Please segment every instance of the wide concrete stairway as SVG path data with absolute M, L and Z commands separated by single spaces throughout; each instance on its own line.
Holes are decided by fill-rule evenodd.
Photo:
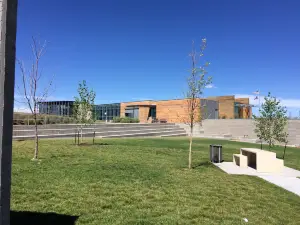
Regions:
M 140 137 L 155 136 L 162 137 L 183 136 L 187 135 L 184 129 L 174 124 L 169 123 L 167 124 L 120 124 L 118 123 L 114 124 L 111 123 L 107 124 L 98 124 L 92 125 L 82 126 L 83 136 L 86 137 L 93 137 L 95 131 L 95 136 L 99 138 L 108 138 L 131 137 Z M 38 128 L 38 134 L 39 138 L 68 138 L 75 137 L 75 133 L 80 132 L 80 125 L 72 124 L 56 124 L 54 125 L 40 125 Z M 13 138 L 17 140 L 31 139 L 34 138 L 34 126 L 28 125 L 15 125 L 13 132 Z

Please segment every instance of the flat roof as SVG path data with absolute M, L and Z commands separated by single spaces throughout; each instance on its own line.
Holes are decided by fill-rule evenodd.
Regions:
M 175 99 L 171 99 L 155 100 L 138 100 L 132 101 L 120 102 L 123 103 L 140 102 L 147 102 L 145 101 L 153 102 L 166 101 L 179 100 L 183 100 L 188 98 L 177 98 Z M 217 101 L 217 99 L 209 99 L 212 98 L 227 97 L 232 97 L 236 98 L 235 97 L 234 95 L 226 95 L 222 96 L 216 96 L 200 97 L 200 99 L 214 100 Z
M 147 105 L 142 103 L 145 102 L 157 102 L 166 101 L 170 101 L 183 100 L 188 98 L 177 98 L 175 99 L 171 99 L 155 100 L 151 99 L 147 100 L 139 100 L 123 102 L 115 103 L 110 103 L 94 104 L 97 105 L 109 105 L 114 104 L 129 103 L 133 103 L 132 106 L 145 106 Z M 214 96 L 202 97 L 198 99 L 203 99 L 209 100 L 218 101 L 218 98 L 225 97 L 233 97 L 235 100 L 235 96 L 233 95 L 226 95 L 222 96 Z M 38 103 L 52 103 L 67 102 L 71 103 L 76 102 L 73 100 L 60 100 L 56 101 L 42 101 Z M 133 104 L 136 102 L 140 102 L 142 104 Z M 253 106 L 251 105 L 249 104 L 249 106 Z M 246 99 L 248 98 L 243 98 Z
M 56 101 L 41 101 L 37 103 L 48 103 L 61 102 L 74 102 L 76 101 L 64 100 L 60 100 Z
M 156 106 L 156 104 L 150 104 L 152 105 L 148 104 L 150 105 L 144 104 L 139 104 L 135 105 L 128 105 L 125 107 L 131 107 L 144 106 L 150 107 L 151 106 Z

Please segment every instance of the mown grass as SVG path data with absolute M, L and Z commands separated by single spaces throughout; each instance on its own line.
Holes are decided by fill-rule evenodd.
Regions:
M 52 212 L 66 215 L 79 216 L 75 224 L 215 224 L 245 224 L 242 218 L 247 218 L 250 224 L 299 224 L 300 218 L 300 197 L 255 177 L 227 175 L 208 162 L 208 145 L 212 143 L 223 145 L 224 158 L 227 162 L 232 160 L 232 154 L 238 152 L 240 147 L 257 147 L 257 145 L 219 140 L 195 139 L 194 143 L 193 162 L 194 169 L 187 170 L 188 141 L 186 138 L 146 138 L 142 139 L 98 139 L 96 145 L 75 146 L 72 140 L 41 140 L 40 145 L 40 162 L 32 162 L 33 148 L 33 141 L 15 142 L 13 152 L 12 185 L 12 211 L 27 211 L 43 213 Z M 300 149 L 287 148 L 285 165 L 300 169 Z M 282 147 L 274 150 L 282 156 Z

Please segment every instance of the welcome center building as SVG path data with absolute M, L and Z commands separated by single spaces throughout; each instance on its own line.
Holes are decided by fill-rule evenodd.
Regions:
M 172 123 L 181 123 L 183 118 L 188 116 L 188 103 L 187 99 L 175 99 L 171 100 L 159 100 L 157 101 L 153 100 L 137 101 L 95 105 L 94 108 L 95 115 L 97 120 L 111 120 L 115 117 L 126 117 L 137 118 L 142 123 L 148 122 L 150 118 L 155 119 L 162 119 Z M 235 98 L 235 96 L 219 96 L 215 97 L 199 98 L 199 112 L 203 118 L 208 119 L 248 119 L 252 117 L 252 105 L 249 104 L 249 98 Z M 38 109 L 40 114 L 45 114 L 65 116 L 72 116 L 73 114 L 74 101 L 46 101 L 38 103 Z

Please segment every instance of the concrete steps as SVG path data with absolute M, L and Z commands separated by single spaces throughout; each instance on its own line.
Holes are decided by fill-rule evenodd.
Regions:
M 93 127 L 101 128 L 110 127 L 108 128 L 115 127 L 127 127 L 144 126 L 148 127 L 163 126 L 170 126 L 175 125 L 174 123 L 158 124 L 154 123 L 148 124 L 150 123 L 98 123 L 100 124 L 85 125 L 81 125 L 84 126 L 86 128 L 95 128 Z M 38 125 L 39 129 L 76 129 L 81 124 L 49 124 L 47 125 Z M 34 125 L 14 125 L 14 130 L 32 130 L 34 129 Z
M 122 134 L 106 135 L 101 137 L 102 138 L 109 138 L 126 137 L 143 137 L 152 136 L 165 137 L 182 136 L 186 136 L 186 133 L 179 131 L 158 131 L 154 132 L 140 132 L 136 133 Z
M 154 136 L 161 136 L 165 137 L 172 136 L 186 136 L 185 130 L 174 124 L 105 124 L 101 125 L 87 126 L 82 129 L 84 137 L 93 137 L 95 131 L 95 136 L 99 138 L 129 137 Z M 39 138 L 75 138 L 75 135 L 78 131 L 78 126 L 70 125 L 55 125 L 51 126 L 49 125 L 46 127 L 42 126 L 38 130 L 38 134 Z M 14 139 L 22 140 L 25 139 L 34 139 L 34 127 L 25 126 L 23 127 L 17 126 L 19 127 L 14 127 L 13 136 Z
M 166 125 L 152 126 L 136 125 L 134 126 L 130 126 L 126 127 L 122 126 L 118 127 L 119 126 L 104 127 L 100 126 L 94 127 L 84 127 L 82 128 L 83 132 L 85 133 L 94 132 L 116 132 L 124 130 L 140 130 L 167 129 L 173 129 L 176 127 L 173 125 Z M 82 129 L 76 127 L 73 127 L 69 129 L 59 129 L 61 128 L 55 129 L 50 128 L 46 129 L 38 129 L 39 134 L 49 135 L 70 133 L 74 133 L 81 130 Z M 17 130 L 13 130 L 13 136 L 27 136 L 34 135 L 35 132 L 34 129 L 26 129 L 22 130 L 21 129 Z

